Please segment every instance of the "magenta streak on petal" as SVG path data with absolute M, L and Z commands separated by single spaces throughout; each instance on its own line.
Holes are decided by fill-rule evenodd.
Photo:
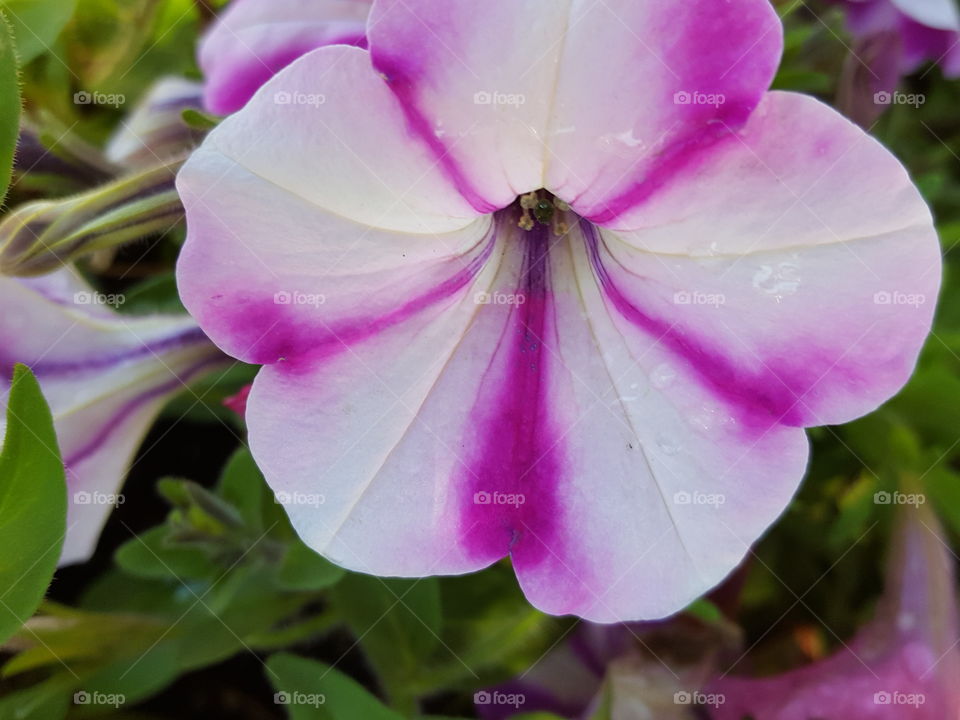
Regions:
M 562 462 L 548 412 L 549 405 L 545 396 L 549 353 L 542 348 L 553 328 L 548 316 L 552 308 L 549 283 L 549 246 L 552 236 L 547 226 L 539 225 L 531 231 L 518 234 L 526 246 L 518 295 L 525 301 L 510 308 L 506 328 L 481 385 L 476 403 L 472 409 L 471 438 L 464 441 L 468 447 L 479 437 L 479 446 L 467 461 L 468 467 L 463 474 L 460 518 L 461 542 L 470 556 L 490 561 L 511 552 L 516 563 L 532 566 L 540 563 L 552 552 L 558 552 L 561 511 L 556 498 L 556 488 L 562 473 Z M 523 496 L 523 504 L 497 503 L 493 494 Z M 488 503 L 477 502 L 487 497 Z
M 154 387 L 135 397 L 119 408 L 109 422 L 103 425 L 95 436 L 80 448 L 74 451 L 64 459 L 64 465 L 69 469 L 88 458 L 101 448 L 108 440 L 112 433 L 116 430 L 132 415 L 146 403 L 150 401 L 172 393 L 183 387 L 185 383 L 205 369 L 211 366 L 224 363 L 227 358 L 217 355 L 200 361 L 169 381 L 159 386 Z
M 362 30 L 347 31 L 332 37 L 325 28 L 319 28 L 320 32 L 314 36 L 291 39 L 289 43 L 271 50 L 262 48 L 255 53 L 250 48 L 249 56 L 227 67 L 216 66 L 208 71 L 213 79 L 208 86 L 207 107 L 212 111 L 223 114 L 229 114 L 242 108 L 261 86 L 282 70 L 304 55 L 320 47 L 339 44 L 366 48 L 366 36 Z
M 688 366 L 710 390 L 739 415 L 738 419 L 752 432 L 761 434 L 774 425 L 802 426 L 812 424 L 804 411 L 803 397 L 816 383 L 819 378 L 815 369 L 823 363 L 804 363 L 799 358 L 791 364 L 791 376 L 764 368 L 758 371 L 739 367 L 721 352 L 709 347 L 686 328 L 651 316 L 638 308 L 623 294 L 611 277 L 600 256 L 600 241 L 596 226 L 582 220 L 580 226 L 583 231 L 592 265 L 607 298 L 624 318 L 644 331 Z
M 475 210 L 481 213 L 490 213 L 500 208 L 487 201 L 473 185 L 451 155 L 449 150 L 435 133 L 429 120 L 416 104 L 416 84 L 404 68 L 404 64 L 400 59 L 388 56 L 383 51 L 372 53 L 374 67 L 384 75 L 406 118 L 409 130 L 426 144 L 436 159 L 438 165 L 460 193 Z
M 278 305 L 270 301 L 228 300 L 239 307 L 239 312 L 234 315 L 232 333 L 237 336 L 250 338 L 250 353 L 255 364 L 273 364 L 282 360 L 289 369 L 302 368 L 307 371 L 317 362 L 346 351 L 349 347 L 384 331 L 428 308 L 454 295 L 468 285 L 488 260 L 495 244 L 496 224 L 494 221 L 485 236 L 472 251 L 480 250 L 472 259 L 453 275 L 426 292 L 406 302 L 391 312 L 375 317 L 363 316 L 331 324 L 324 323 L 322 317 L 316 322 L 307 322 L 287 316 L 290 306 Z M 270 330 L 263 335 L 265 327 Z
M 661 96 L 652 99 L 672 111 L 667 122 L 677 130 L 670 129 L 664 149 L 643 165 L 618 193 L 582 214 L 601 226 L 612 222 L 651 197 L 683 171 L 695 168 L 712 148 L 731 139 L 745 125 L 763 97 L 775 73 L 782 40 L 782 29 L 771 7 L 762 3 L 741 3 L 728 1 L 711 4 L 709 13 L 698 3 L 664 3 L 654 22 L 663 24 L 656 31 L 675 40 L 665 44 L 663 64 L 670 69 Z M 721 104 L 676 104 L 675 92 L 717 94 L 724 98 Z
M 65 362 L 40 361 L 32 362 L 26 358 L 8 356 L 0 359 L 0 370 L 5 378 L 11 375 L 15 363 L 20 362 L 29 366 L 34 374 L 39 378 L 78 374 L 90 371 L 101 371 L 133 360 L 149 357 L 180 348 L 209 342 L 206 336 L 200 328 L 192 327 L 174 335 L 132 347 L 122 351 Z
M 729 112 L 714 125 L 693 127 L 685 137 L 672 143 L 658 158 L 650 172 L 616 196 L 604 202 L 599 212 L 592 213 L 583 217 L 599 225 L 609 224 L 643 202 L 650 198 L 683 171 L 692 168 L 706 158 L 708 150 L 724 141 L 735 137 L 733 128 L 742 124 L 754 107 L 745 105 L 733 105 L 728 108 Z

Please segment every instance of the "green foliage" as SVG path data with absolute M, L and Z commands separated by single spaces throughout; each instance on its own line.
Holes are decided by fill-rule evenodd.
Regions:
M 18 365 L 14 372 L 7 410 L 6 430 L 0 462 L 0 547 L 4 548 L 0 556 L 0 641 L 7 639 L 33 614 L 47 590 L 60 555 L 66 529 L 67 488 L 51 414 L 36 379 L 25 366 Z
M 51 51 L 58 37 L 73 15 L 77 0 L 0 0 L 0 8 L 6 15 L 12 24 L 21 62 L 25 65 L 40 55 Z
M 19 130 L 21 106 L 17 53 L 11 27 L 6 20 L 0 7 L 0 203 L 6 195 L 11 176 L 12 168 Z
M 287 706 L 288 715 L 291 720 L 354 720 L 361 717 L 367 720 L 402 720 L 402 716 L 385 706 L 355 681 L 330 666 L 284 653 L 272 656 L 266 664 L 272 685 L 277 690 L 276 701 Z

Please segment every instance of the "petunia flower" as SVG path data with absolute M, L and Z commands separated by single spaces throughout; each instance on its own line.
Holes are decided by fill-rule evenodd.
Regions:
M 847 10 L 847 20 L 850 31 L 858 40 L 860 47 L 874 39 L 882 39 L 884 53 L 894 59 L 901 75 L 911 74 L 925 62 L 938 63 L 948 77 L 960 77 L 960 10 L 952 0 L 842 0 Z
M 52 412 L 62 457 L 67 470 L 68 502 L 67 532 L 61 558 L 62 565 L 88 560 L 112 508 L 123 500 L 119 489 L 135 452 L 164 403 L 198 377 L 226 361 L 189 317 L 163 316 L 143 317 L 121 316 L 109 306 L 123 302 L 123 296 L 96 293 L 68 269 L 53 274 L 27 280 L 0 277 L 0 339 L 0 434 L 5 424 L 5 409 L 14 363 L 27 364 L 37 377 Z
M 219 114 L 228 114 L 241 108 L 258 88 L 277 72 L 302 55 L 314 49 L 331 44 L 365 45 L 365 26 L 371 0 L 234 0 L 202 40 L 199 52 L 199 62 L 206 78 L 204 101 L 208 111 Z
M 879 602 L 874 619 L 842 648 L 825 660 L 775 677 L 756 679 L 726 677 L 713 684 L 710 691 L 723 695 L 726 701 L 715 713 L 712 720 L 739 720 L 747 716 L 757 720 L 848 720 L 955 720 L 960 717 L 960 638 L 953 555 L 944 541 L 938 520 L 928 505 L 901 510 L 900 524 L 890 557 L 886 591 Z
M 177 270 L 182 299 L 201 326 L 228 355 L 264 366 L 253 384 L 246 411 L 252 451 L 274 491 L 326 501 L 286 505 L 292 522 L 307 544 L 335 562 L 362 573 L 402 576 L 467 573 L 509 556 L 528 600 L 547 613 L 572 613 L 600 622 L 656 618 L 673 613 L 723 579 L 786 506 L 804 474 L 809 449 L 803 427 L 844 422 L 875 409 L 907 381 L 929 328 L 939 282 L 940 254 L 929 211 L 903 168 L 883 147 L 828 107 L 807 96 L 767 90 L 782 49 L 782 27 L 767 0 L 604 2 L 377 0 L 370 16 L 369 51 L 340 46 L 315 50 L 280 73 L 207 137 L 177 176 L 189 231 Z

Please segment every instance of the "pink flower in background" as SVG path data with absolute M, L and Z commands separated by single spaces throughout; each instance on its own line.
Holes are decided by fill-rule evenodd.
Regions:
M 804 427 L 845 422 L 874 409 L 907 381 L 931 322 L 940 276 L 939 248 L 929 211 L 901 165 L 883 147 L 828 107 L 807 96 L 766 91 L 779 61 L 783 29 L 767 0 L 627 1 L 565 5 L 539 0 L 452 3 L 446 0 L 384 0 L 372 8 L 368 51 L 340 46 L 315 50 L 277 75 L 240 111 L 215 128 L 179 174 L 178 186 L 188 214 L 188 238 L 177 269 L 182 299 L 206 332 L 231 356 L 264 366 L 252 387 L 246 412 L 252 452 L 275 492 L 322 495 L 325 503 L 287 504 L 286 511 L 305 542 L 338 564 L 364 573 L 404 576 L 469 573 L 509 555 L 527 598 L 542 610 L 605 622 L 668 616 L 722 580 L 787 505 L 803 476 L 809 452 Z
M 241 108 L 261 85 L 277 72 L 305 53 L 325 45 L 342 44 L 365 46 L 366 19 L 371 0 L 234 0 L 201 42 L 199 53 L 199 62 L 206 79 L 204 102 L 208 111 L 219 114 L 229 114 Z
M 733 652 L 739 640 L 739 633 L 725 620 L 709 626 L 689 616 L 679 616 L 668 621 L 602 626 L 584 622 L 515 680 L 474 694 L 474 703 L 479 716 L 485 720 L 506 720 L 518 713 L 549 712 L 564 718 L 628 720 L 694 720 L 702 716 L 696 706 L 717 699 L 708 697 L 700 688 L 712 677 L 719 657 Z
M 67 472 L 68 502 L 67 532 L 60 563 L 84 562 L 93 553 L 99 534 L 112 509 L 121 501 L 120 488 L 134 454 L 163 405 L 191 381 L 226 361 L 190 318 L 170 316 L 121 316 L 109 305 L 121 302 L 123 297 L 96 293 L 68 269 L 39 278 L 24 280 L 0 277 L 0 296 L 4 310 L 0 317 L 0 438 L 5 424 L 5 407 L 14 364 L 27 364 L 37 377 L 50 408 Z
M 871 127 L 882 113 L 895 104 L 905 104 L 917 107 L 925 101 L 925 97 L 897 91 L 901 78 L 913 72 L 926 62 L 938 64 L 947 77 L 960 77 L 960 14 L 953 0 L 839 0 L 847 11 L 847 26 L 856 39 L 840 79 L 837 104 L 843 112 L 863 127 Z
M 948 77 L 960 77 L 960 11 L 953 0 L 845 0 L 849 29 L 859 39 L 861 49 L 868 43 L 876 42 L 883 53 L 894 62 L 900 75 L 910 74 L 926 61 L 939 64 Z
M 937 518 L 926 505 L 903 510 L 890 558 L 886 589 L 872 621 L 832 657 L 782 675 L 763 679 L 725 678 L 711 685 L 710 691 L 723 694 L 726 701 L 712 716 L 713 720 L 740 720 L 747 715 L 755 720 L 851 720 L 957 720 L 960 716 L 960 638 L 953 555 L 945 543 Z

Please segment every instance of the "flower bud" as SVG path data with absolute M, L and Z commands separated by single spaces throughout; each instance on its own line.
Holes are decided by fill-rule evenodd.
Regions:
M 30 202 L 15 209 L 0 222 L 0 274 L 25 277 L 45 274 L 96 250 L 115 246 L 156 233 L 167 231 L 183 217 L 183 210 L 174 186 L 177 171 L 183 159 L 176 159 L 125 177 L 90 191 L 64 199 Z

